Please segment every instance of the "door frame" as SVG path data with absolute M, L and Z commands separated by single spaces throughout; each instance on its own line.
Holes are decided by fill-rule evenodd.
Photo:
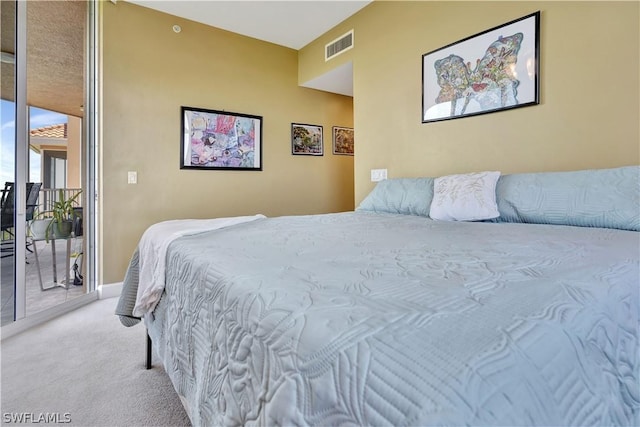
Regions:
M 21 261 L 26 259 L 26 184 L 29 178 L 29 109 L 27 103 L 27 66 L 26 62 L 27 44 L 27 12 L 28 2 L 16 0 L 15 45 L 15 152 L 15 210 L 14 295 L 14 321 L 1 327 L 0 337 L 4 339 L 93 301 L 98 298 L 97 288 L 99 275 L 97 266 L 98 252 L 98 226 L 99 146 L 99 127 L 100 37 L 100 0 L 87 0 L 86 41 L 85 98 L 83 124 L 83 139 L 84 157 L 82 177 L 85 196 L 83 222 L 84 230 L 86 271 L 84 276 L 87 287 L 87 293 L 71 300 L 26 317 L 26 263 Z

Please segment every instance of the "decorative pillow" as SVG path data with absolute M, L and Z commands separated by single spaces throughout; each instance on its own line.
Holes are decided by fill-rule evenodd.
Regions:
M 359 205 L 356 210 L 391 213 L 421 216 L 428 216 L 429 212 L 429 208 L 433 194 L 433 178 L 428 178 L 400 178 L 388 179 L 378 182 L 372 191 Z
M 500 175 L 500 171 L 480 172 L 445 176 L 434 179 L 434 194 L 430 209 L 430 217 L 433 219 L 451 221 L 475 221 L 495 218 L 499 216 L 496 200 L 496 184 Z
M 533 223 L 623 229 L 623 230 L 640 231 L 640 166 L 628 166 L 619 168 L 556 172 L 526 173 L 500 176 L 496 189 L 498 206 L 501 215 L 496 222 L 510 222 Z

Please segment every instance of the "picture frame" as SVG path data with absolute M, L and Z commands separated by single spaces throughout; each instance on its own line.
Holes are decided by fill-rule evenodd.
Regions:
M 262 170 L 262 116 L 245 114 L 227 111 L 181 106 L 181 130 L 180 169 L 219 170 L 243 170 L 258 171 Z
M 323 156 L 323 126 L 319 125 L 296 123 L 291 123 L 291 145 L 292 155 L 302 155 Z
M 333 155 L 354 155 L 354 129 L 352 128 L 336 126 L 332 126 L 332 139 Z
M 533 13 L 466 38 L 422 55 L 422 123 L 434 122 L 484 114 L 539 104 L 540 79 L 539 46 L 540 10 Z

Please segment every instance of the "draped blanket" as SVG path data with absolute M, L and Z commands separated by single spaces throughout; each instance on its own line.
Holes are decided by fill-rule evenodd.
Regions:
M 154 309 L 164 289 L 165 279 L 165 266 L 166 254 L 169 244 L 178 237 L 200 233 L 250 221 L 265 217 L 259 214 L 254 216 L 244 216 L 224 218 L 173 220 L 160 222 L 149 227 L 142 236 L 137 248 L 139 261 L 139 275 L 136 300 L 132 315 L 141 317 Z

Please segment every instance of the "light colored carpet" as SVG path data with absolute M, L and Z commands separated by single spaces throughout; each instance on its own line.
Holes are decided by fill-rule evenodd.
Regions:
M 0 389 L 1 398 L 0 423 L 8 425 L 7 416 L 28 413 L 38 418 L 41 414 L 57 413 L 63 422 L 67 413 L 71 422 L 58 425 L 85 426 L 190 426 L 188 418 L 173 387 L 158 360 L 154 356 L 154 368 L 149 370 L 144 369 L 145 349 L 145 328 L 140 324 L 130 328 L 123 327 L 114 313 L 117 297 L 94 302 L 49 322 L 2 341 L 0 349 L 1 366 Z

